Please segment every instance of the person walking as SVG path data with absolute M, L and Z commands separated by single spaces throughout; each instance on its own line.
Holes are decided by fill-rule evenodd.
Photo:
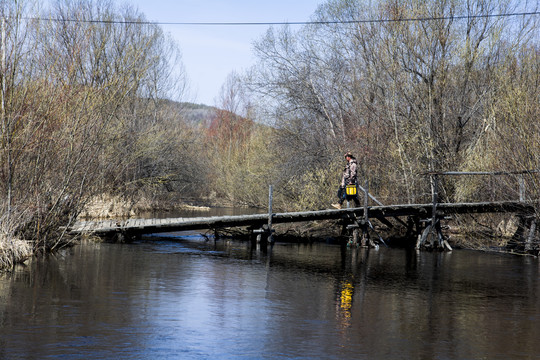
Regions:
M 347 163 L 343 171 L 340 185 L 338 191 L 338 203 L 332 204 L 332 206 L 340 210 L 345 200 L 349 201 L 353 200 L 356 207 L 360 207 L 360 202 L 358 198 L 357 191 L 357 187 L 358 167 L 357 160 L 351 152 L 346 152 L 345 157 Z M 354 194 L 350 195 L 346 192 L 347 185 L 354 185 Z

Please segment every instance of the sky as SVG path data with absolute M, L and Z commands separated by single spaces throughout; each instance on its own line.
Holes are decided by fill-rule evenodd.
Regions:
M 220 26 L 184 25 L 161 25 L 165 32 L 171 34 L 178 44 L 182 52 L 182 58 L 191 89 L 189 97 L 180 100 L 213 106 L 218 104 L 219 92 L 227 77 L 233 71 L 241 73 L 255 63 L 251 44 L 263 35 L 269 27 L 268 25 Z M 318 7 L 325 0 L 130 0 L 126 2 L 137 8 L 148 20 L 162 23 L 195 22 L 294 22 L 308 21 Z

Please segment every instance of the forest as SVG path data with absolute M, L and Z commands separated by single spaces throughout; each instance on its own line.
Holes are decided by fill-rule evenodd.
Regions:
M 188 116 L 196 106 L 185 102 L 190 85 L 182 66 L 180 45 L 131 7 L 108 0 L 55 0 L 48 9 L 33 0 L 1 2 L 2 26 L 0 164 L 0 248 L 3 267 L 29 254 L 53 251 L 74 241 L 66 231 L 94 199 L 114 199 L 151 208 L 189 201 L 261 207 L 267 206 L 269 184 L 274 188 L 274 207 L 281 210 L 327 209 L 335 199 L 345 152 L 350 151 L 359 159 L 361 183 L 368 182 L 370 192 L 385 204 L 429 202 L 431 194 L 428 171 L 528 171 L 523 178 L 528 200 L 536 201 L 540 213 L 540 148 L 540 15 L 537 1 L 486 0 L 329 0 L 322 2 L 309 23 L 294 31 L 287 25 L 271 27 L 252 47 L 258 63 L 244 73 L 232 73 L 222 87 L 219 102 L 207 118 Z M 518 176 L 510 176 L 444 177 L 440 196 L 445 201 L 518 200 Z

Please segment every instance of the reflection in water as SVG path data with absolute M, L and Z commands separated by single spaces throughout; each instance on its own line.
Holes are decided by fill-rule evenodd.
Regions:
M 356 288 L 365 289 L 365 278 L 362 273 L 365 269 L 367 262 L 367 257 L 370 251 L 364 248 L 356 249 L 351 249 L 341 246 L 341 276 L 336 280 L 337 286 L 337 291 L 336 312 L 338 321 L 342 330 L 346 329 L 352 325 L 352 315 L 353 299 Z M 361 306 L 360 300 L 359 303 L 357 306 Z
M 339 297 L 336 302 L 337 306 L 336 313 L 338 322 L 342 331 L 352 325 L 352 316 L 351 311 L 353 303 L 354 286 L 354 282 L 342 280 L 339 285 L 340 289 L 339 293 Z M 343 331 L 340 332 L 343 334 Z
M 157 358 L 201 359 L 262 358 L 388 359 L 393 358 L 447 359 L 478 358 L 531 358 L 540 353 L 537 337 L 540 327 L 540 308 L 538 264 L 536 259 L 457 251 L 450 253 L 420 253 L 396 249 L 348 249 L 339 245 L 317 244 L 305 245 L 277 244 L 267 253 L 237 241 L 207 241 L 198 235 L 184 233 L 149 239 L 130 245 L 89 243 L 32 263 L 0 278 L 0 358 L 138 359 Z
M 350 312 L 352 305 L 352 299 L 353 295 L 354 287 L 353 283 L 350 281 L 346 281 L 341 283 L 340 299 L 340 308 L 343 313 L 345 318 L 350 318 L 351 316 Z

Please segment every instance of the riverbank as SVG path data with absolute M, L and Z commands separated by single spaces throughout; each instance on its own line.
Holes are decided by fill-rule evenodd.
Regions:
M 193 200 L 171 201 L 153 200 L 145 198 L 141 198 L 137 200 L 126 200 L 125 198 L 108 195 L 102 195 L 91 199 L 85 207 L 79 216 L 80 219 L 90 220 L 91 219 L 124 219 L 131 218 L 150 213 L 160 212 L 164 213 L 182 210 L 199 211 L 203 212 L 210 211 L 211 207 L 205 202 Z

